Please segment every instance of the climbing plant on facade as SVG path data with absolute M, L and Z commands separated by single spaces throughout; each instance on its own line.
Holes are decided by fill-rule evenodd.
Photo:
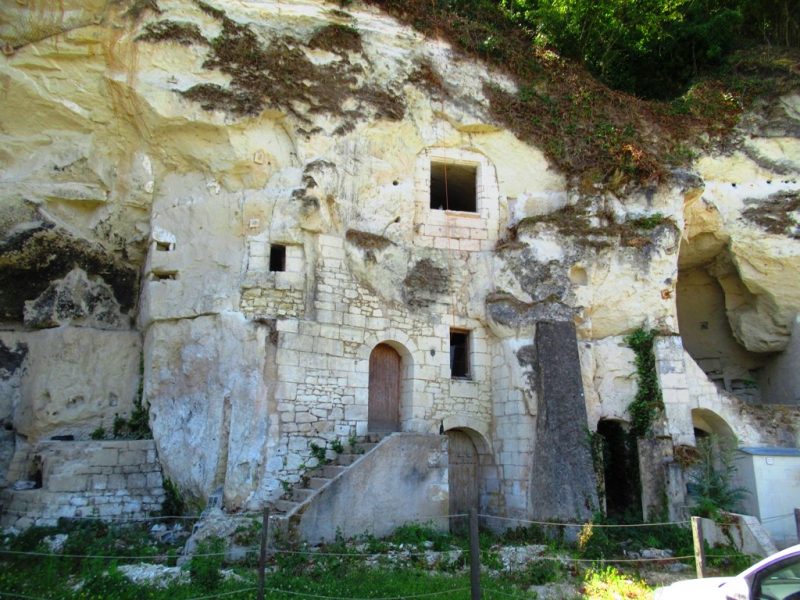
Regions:
M 657 377 L 653 347 L 656 331 L 641 328 L 626 336 L 625 342 L 635 353 L 635 362 L 637 377 L 637 390 L 635 398 L 627 408 L 631 418 L 631 431 L 638 437 L 645 437 L 650 433 L 653 423 L 663 409 L 663 401 Z

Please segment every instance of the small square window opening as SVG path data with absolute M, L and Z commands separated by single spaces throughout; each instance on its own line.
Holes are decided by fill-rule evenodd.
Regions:
M 470 368 L 469 351 L 470 343 L 469 339 L 470 335 L 468 331 L 458 330 L 450 330 L 450 358 L 451 378 L 457 378 L 468 379 L 471 377 Z
M 270 247 L 269 268 L 270 272 L 284 272 L 286 269 L 286 246 L 283 245 L 273 244 Z
M 430 198 L 430 209 L 469 212 L 477 212 L 477 195 L 476 191 L 477 173 L 477 166 L 439 162 L 431 162 Z

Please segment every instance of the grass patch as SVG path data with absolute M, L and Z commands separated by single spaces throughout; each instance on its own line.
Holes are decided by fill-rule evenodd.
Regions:
M 248 24 L 241 24 L 228 17 L 225 12 L 198 0 L 198 7 L 221 24 L 221 33 L 208 43 L 209 51 L 203 63 L 203 69 L 222 71 L 232 79 L 227 87 L 215 84 L 199 84 L 180 92 L 187 99 L 197 102 L 206 110 L 221 110 L 237 116 L 256 116 L 269 106 L 292 115 L 302 124 L 311 124 L 310 115 L 322 113 L 340 117 L 345 121 L 335 133 L 342 134 L 352 129 L 354 122 L 367 118 L 400 119 L 405 115 L 405 106 L 401 97 L 392 90 L 361 82 L 365 71 L 360 64 L 354 64 L 348 57 L 348 53 L 359 54 L 363 52 L 360 33 L 351 26 L 334 24 L 320 28 L 308 41 L 289 36 L 279 36 L 268 43 L 262 42 Z M 190 41 L 196 39 L 195 32 L 164 25 L 155 25 L 155 31 L 146 31 L 140 39 L 154 41 L 180 39 Z M 339 55 L 339 60 L 319 66 L 306 57 L 304 47 L 327 50 Z M 356 108 L 344 109 L 347 100 L 354 99 L 359 103 Z
M 746 203 L 759 202 L 742 211 L 742 218 L 756 224 L 768 233 L 787 236 L 796 239 L 800 239 L 800 213 L 793 218 L 792 213 L 800 212 L 800 192 L 780 192 L 763 201 L 745 201 Z
M 613 567 L 607 567 L 600 569 L 592 569 L 587 572 L 583 589 L 584 597 L 600 600 L 618 600 L 622 598 L 636 600 L 634 599 L 649 600 L 652 596 L 652 589 L 642 580 L 624 574 Z
M 361 37 L 360 33 L 353 26 L 338 24 L 332 24 L 323 27 L 315 32 L 308 44 L 309 48 L 326 50 L 340 55 L 348 52 L 359 53 L 363 52 Z
M 136 41 L 141 41 L 154 43 L 165 41 L 169 41 L 188 46 L 194 44 L 208 45 L 208 42 L 195 24 L 185 23 L 168 20 L 163 20 L 147 24 L 143 33 L 136 37 Z
M 184 568 L 188 576 L 163 588 L 152 585 L 135 585 L 126 580 L 119 568 L 125 561 L 122 555 L 149 556 L 153 559 L 127 562 L 167 562 L 175 548 L 153 542 L 145 526 L 113 527 L 94 521 L 87 525 L 64 522 L 57 528 L 31 528 L 23 534 L 0 541 L 0 548 L 47 552 L 45 537 L 62 532 L 70 534 L 63 553 L 121 557 L 116 559 L 16 556 L 0 554 L 0 591 L 33 597 L 69 600 L 186 600 L 212 594 L 236 593 L 236 597 L 254 600 L 257 574 L 254 568 L 233 566 L 234 578 L 224 577 L 222 556 L 196 556 Z M 437 593 L 437 597 L 462 600 L 469 592 L 469 574 L 465 551 L 458 561 L 425 562 L 419 555 L 429 551 L 465 550 L 468 540 L 423 524 L 407 524 L 382 541 L 370 535 L 348 541 L 339 536 L 331 543 L 318 548 L 297 545 L 278 549 L 267 572 L 266 587 L 270 598 L 297 600 L 297 593 L 350 598 L 396 597 L 401 589 L 404 596 Z M 577 589 L 583 585 L 584 598 L 644 598 L 651 591 L 644 582 L 613 568 L 583 570 L 582 566 L 544 558 L 588 557 L 589 552 L 564 543 L 563 538 L 551 539 L 548 552 L 511 572 L 502 571 L 500 539 L 511 539 L 524 545 L 542 537 L 543 528 L 520 528 L 501 537 L 481 532 L 482 564 L 493 572 L 483 574 L 482 583 L 487 592 L 495 590 L 515 598 L 530 597 L 529 586 L 559 583 Z M 674 551 L 683 553 L 685 544 L 691 547 L 691 535 L 687 529 L 654 526 L 650 528 L 605 529 L 602 541 L 613 556 L 621 557 L 623 549 L 633 550 L 670 544 Z M 731 549 L 708 550 L 709 563 L 735 573 L 751 560 L 747 557 L 723 558 Z M 235 534 L 252 542 L 257 536 L 257 521 Z M 221 541 L 210 539 L 198 553 L 216 554 L 221 551 Z M 383 559 L 362 556 L 372 552 L 382 555 Z
M 638 217 L 627 218 L 621 222 L 617 222 L 615 215 L 602 207 L 595 207 L 590 199 L 584 199 L 572 205 L 568 205 L 549 214 L 523 218 L 511 233 L 511 237 L 515 239 L 519 233 L 532 229 L 538 224 L 542 223 L 554 226 L 562 235 L 571 236 L 578 245 L 599 249 L 619 245 L 626 247 L 644 248 L 654 243 L 653 237 L 661 226 L 667 226 L 677 232 L 677 226 L 673 220 L 659 213 Z

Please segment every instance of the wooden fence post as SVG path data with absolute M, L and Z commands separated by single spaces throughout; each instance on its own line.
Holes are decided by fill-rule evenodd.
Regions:
M 481 600 L 480 579 L 480 553 L 477 509 L 471 508 L 469 514 L 469 532 L 470 554 L 470 571 L 471 593 L 471 600 Z
M 263 510 L 262 519 L 262 526 L 258 572 L 258 589 L 257 600 L 264 600 L 265 574 L 266 556 L 268 536 L 269 514 L 269 510 L 266 506 Z
M 691 522 L 696 568 L 697 579 L 705 577 L 705 555 L 704 540 L 701 517 L 691 516 Z

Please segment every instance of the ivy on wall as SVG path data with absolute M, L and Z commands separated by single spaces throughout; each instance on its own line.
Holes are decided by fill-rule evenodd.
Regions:
M 655 356 L 653 352 L 653 344 L 657 332 L 653 330 L 647 331 L 641 328 L 625 337 L 625 342 L 635 353 L 635 362 L 638 388 L 635 398 L 627 408 L 631 418 L 631 431 L 638 437 L 646 437 L 650 433 L 652 425 L 663 409 L 663 402 L 655 367 Z

